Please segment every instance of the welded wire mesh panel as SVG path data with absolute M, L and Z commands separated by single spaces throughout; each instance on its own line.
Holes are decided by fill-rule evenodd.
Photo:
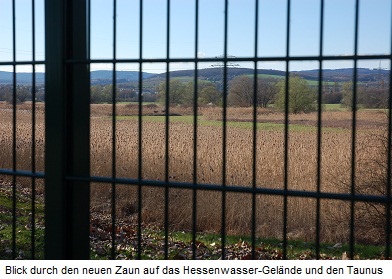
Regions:
M 357 244 L 370 242 L 383 246 L 383 255 L 388 259 L 390 251 L 390 97 L 384 103 L 388 116 L 381 120 L 385 134 L 376 136 L 362 119 L 370 116 L 361 110 L 370 91 L 379 90 L 389 95 L 390 74 L 384 75 L 381 65 L 390 64 L 390 45 L 386 43 L 373 48 L 363 39 L 372 35 L 366 26 L 371 14 L 380 12 L 387 25 L 379 24 L 380 34 L 391 38 L 390 21 L 390 3 L 385 3 L 370 12 L 369 1 L 352 1 L 339 8 L 333 1 L 315 1 L 303 12 L 302 1 L 216 1 L 212 4 L 207 1 L 133 1 L 91 1 L 88 6 L 90 58 L 86 60 L 69 60 L 69 63 L 85 63 L 91 67 L 91 96 L 107 95 L 107 101 L 91 100 L 90 156 L 97 159 L 91 162 L 91 177 L 68 176 L 68 180 L 91 181 L 92 249 L 97 257 L 126 258 L 148 258 L 151 241 L 146 235 L 156 232 L 154 245 L 157 258 L 202 258 L 206 232 L 212 232 L 219 240 L 211 258 L 265 258 L 263 239 L 276 238 L 281 245 L 276 250 L 275 258 L 293 258 L 292 240 L 313 240 L 309 258 L 327 258 L 325 247 L 345 247 L 350 258 L 355 258 Z M 370 164 L 382 161 L 383 168 L 376 170 L 384 183 L 378 184 L 363 172 Z M 376 79 L 362 83 L 362 70 L 376 61 Z M 247 236 L 250 242 L 244 242 L 241 253 L 235 253 L 231 239 L 233 235 Z M 373 228 L 366 216 L 375 214 L 379 217 L 378 229 L 364 236 L 364 224 Z M 328 105 L 336 93 L 347 110 Z M 104 86 L 103 77 L 96 79 L 95 69 L 111 71 Z M 174 236 L 181 230 L 190 240 L 177 244 Z M 125 70 L 136 72 L 137 79 L 123 78 Z M 123 104 L 124 94 L 132 94 L 134 103 Z M 346 15 L 337 23 L 330 18 L 341 11 Z M 345 69 L 349 76 L 346 80 L 338 79 L 342 72 L 336 69 Z M 305 78 L 299 70 L 313 68 Z M 303 106 L 298 101 L 310 99 L 309 106 Z M 108 242 L 104 244 L 99 238 L 103 233 Z M 386 149 L 382 151 L 374 146 L 381 143 Z M 382 140 L 373 142 L 369 134 Z M 147 103 L 147 97 L 156 103 Z M 267 14 L 280 15 L 273 18 Z
M 43 237 L 44 231 L 43 210 L 44 206 L 43 195 L 43 186 L 44 124 L 44 107 L 42 102 L 44 97 L 44 49 L 42 36 L 36 34 L 43 34 L 43 1 L 2 1 L 0 5 L 0 30 L 3 39 L 0 44 L 0 67 L 1 79 L 0 84 L 1 114 L 0 177 L 1 175 L 0 190 L 1 207 L 0 214 L 1 259 L 30 259 L 43 258 Z
M 58 0 L 45 2 L 45 54 L 46 83 L 45 116 L 42 111 L 39 67 L 44 64 L 44 57 L 38 57 L 36 25 L 39 6 L 43 12 L 43 1 L 31 1 L 31 31 L 30 52 L 18 47 L 18 1 L 2 1 L 0 25 L 9 43 L 0 42 L 0 68 L 7 72 L 10 82 L 0 84 L 5 99 L 2 104 L 1 187 L 2 210 L 12 218 L 3 218 L 2 258 L 42 257 L 41 241 L 43 205 L 38 194 L 41 179 L 45 178 L 45 258 L 152 259 L 261 259 L 390 258 L 391 210 L 391 27 L 391 3 L 355 0 L 337 4 L 331 0 L 306 2 L 298 0 L 276 1 L 249 0 L 193 1 Z M 23 251 L 21 236 L 16 232 L 26 230 L 32 249 L 30 257 Z M 28 85 L 20 83 L 26 66 L 30 77 Z M 31 104 L 21 100 L 30 87 Z M 367 256 L 363 247 L 371 247 L 376 252 Z M 45 130 L 45 163 L 42 155 Z

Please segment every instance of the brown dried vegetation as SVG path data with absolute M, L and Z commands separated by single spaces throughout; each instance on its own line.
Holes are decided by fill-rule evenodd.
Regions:
M 349 193 L 351 160 L 351 112 L 327 111 L 323 113 L 323 129 L 321 143 L 321 192 Z M 356 149 L 356 181 L 360 192 L 366 194 L 386 194 L 368 186 L 370 181 L 377 183 L 375 178 L 386 177 L 385 170 L 376 162 L 386 162 L 386 153 L 378 139 L 382 134 L 387 122 L 385 115 L 378 111 L 358 111 Z M 288 188 L 303 191 L 317 191 L 317 129 L 290 130 L 288 146 Z M 274 129 L 258 129 L 256 152 L 256 185 L 263 188 L 284 189 L 284 130 L 278 127 Z M 251 129 L 227 126 L 226 185 L 252 187 L 253 134 Z M 112 146 L 111 105 L 91 105 L 91 176 L 112 176 Z M 222 126 L 203 124 L 198 125 L 197 144 L 197 182 L 204 184 L 222 184 Z M 172 121 L 169 131 L 169 181 L 193 182 L 193 124 Z M 144 121 L 142 128 L 142 179 L 163 181 L 165 177 L 165 123 Z M 116 176 L 126 178 L 138 178 L 138 122 L 136 118 L 116 121 Z M 349 202 L 321 200 L 321 242 L 347 242 L 349 235 Z M 316 215 L 316 200 L 306 198 L 288 198 L 288 238 L 308 240 L 315 239 Z M 258 237 L 282 237 L 283 217 L 283 198 L 279 196 L 258 195 L 256 201 L 256 233 Z M 249 235 L 251 231 L 252 195 L 243 193 L 227 193 L 226 211 L 226 227 L 229 234 Z M 197 194 L 197 230 L 219 232 L 221 224 L 221 207 L 222 193 L 199 190 Z M 169 216 L 170 230 L 192 230 L 192 190 L 171 188 L 169 192 Z M 17 106 L 17 139 L 16 143 L 17 169 L 29 170 L 31 166 L 31 106 Z M 385 240 L 382 230 L 383 222 L 374 225 L 374 213 L 379 217 L 386 209 L 381 205 L 370 205 L 377 211 L 365 211 L 359 202 L 356 208 L 357 242 L 378 243 Z M 164 218 L 164 189 L 144 186 L 142 190 L 142 222 L 162 226 Z M 117 216 L 132 223 L 137 220 L 138 202 L 136 185 L 117 185 L 116 198 Z M 12 109 L 1 103 L 0 167 L 12 169 Z M 91 184 L 91 211 L 103 214 L 111 214 L 111 184 Z M 44 135 L 43 108 L 41 104 L 37 108 L 36 141 L 36 162 L 38 171 L 43 171 L 44 161 Z M 257 122 L 280 124 L 284 123 L 284 116 L 267 109 L 258 109 Z M 228 108 L 228 121 L 252 121 L 252 110 L 243 108 Z M 317 126 L 317 113 L 292 115 L 289 119 L 290 123 L 313 127 Z M 222 108 L 200 108 L 198 114 L 211 121 L 220 121 Z M 118 115 L 136 115 L 139 111 L 137 106 L 117 105 Z M 144 115 L 156 115 L 162 113 L 162 107 L 151 106 L 143 107 Z M 192 108 L 173 107 L 171 113 L 181 115 L 192 113 Z M 19 182 L 28 186 L 29 180 Z

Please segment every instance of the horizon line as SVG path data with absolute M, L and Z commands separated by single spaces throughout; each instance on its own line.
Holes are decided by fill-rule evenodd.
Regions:
M 227 67 L 227 69 L 239 69 L 260 70 L 276 71 L 283 72 L 287 72 L 284 70 L 276 69 L 256 68 L 258 69 L 243 67 Z M 377 70 L 390 71 L 390 69 L 386 68 L 376 68 L 360 67 L 355 68 L 358 69 Z M 354 67 L 343 67 L 341 68 L 322 68 L 321 70 L 335 70 L 350 69 L 354 69 Z M 317 71 L 321 69 L 318 68 L 313 68 L 315 69 L 301 70 L 289 70 L 289 72 L 296 72 Z M 122 69 L 120 70 L 116 70 L 116 72 L 139 72 L 138 70 L 126 69 Z M 106 71 L 112 72 L 114 70 L 106 69 L 95 69 L 89 71 L 91 72 Z M 189 71 L 193 71 L 196 69 L 176 69 L 174 70 L 168 72 Z M 154 72 L 142 71 L 142 73 L 155 74 L 162 74 L 166 73 L 166 71 L 157 73 Z M 15 73 L 20 74 L 33 74 L 33 71 L 19 72 L 18 71 Z M 214 69 L 220 69 L 217 67 L 208 67 L 206 68 L 201 68 L 197 70 Z M 14 71 L 12 71 L 0 70 L 0 72 L 7 73 L 14 73 Z M 36 74 L 44 74 L 47 72 L 43 71 L 35 71 Z

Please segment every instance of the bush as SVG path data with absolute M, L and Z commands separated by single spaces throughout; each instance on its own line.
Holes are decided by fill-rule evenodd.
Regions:
M 253 106 L 254 94 L 254 79 L 247 76 L 240 76 L 235 78 L 230 82 L 230 86 L 228 98 L 229 105 L 244 107 L 248 107 Z M 273 100 L 277 92 L 275 84 L 273 80 L 258 78 L 257 81 L 256 104 L 260 107 L 267 107 L 269 103 Z
M 346 108 L 351 109 L 353 108 L 353 89 L 354 91 L 353 82 L 351 81 L 349 82 L 345 82 L 342 87 L 342 98 L 341 102 L 342 106 Z M 356 108 L 358 109 L 362 107 L 363 107 L 364 99 L 364 91 L 365 91 L 363 86 L 357 86 L 356 89 Z
M 355 163 L 355 195 L 387 196 L 387 189 L 388 183 L 387 176 L 388 166 L 387 162 L 388 154 L 388 132 L 382 134 L 372 135 L 374 145 L 369 143 L 366 150 L 359 150 L 357 154 L 364 151 L 373 154 L 372 159 L 364 159 L 358 158 Z M 381 244 L 385 243 L 386 235 L 386 227 L 387 213 L 385 204 L 370 202 L 355 202 L 355 222 L 356 242 L 364 244 Z M 347 193 L 351 193 L 351 181 L 347 180 L 341 182 Z M 347 169 L 346 172 L 351 172 L 351 169 Z
M 378 88 L 370 87 L 371 88 L 366 88 L 365 93 L 364 91 L 363 106 L 366 108 L 388 108 L 388 100 L 389 102 L 388 93 L 389 93 L 387 89 Z
M 330 93 L 324 93 L 322 97 L 322 103 L 325 104 L 340 104 L 342 100 L 342 93 L 338 92 L 332 92 Z
M 289 79 L 288 98 L 289 98 L 288 102 L 289 112 L 295 114 L 303 112 L 308 113 L 316 110 L 316 106 L 317 96 L 315 92 L 311 89 L 306 80 L 303 79 L 297 76 L 290 76 Z M 279 91 L 275 99 L 275 108 L 281 111 L 285 111 L 286 96 L 285 98 L 286 84 L 284 79 L 277 84 Z

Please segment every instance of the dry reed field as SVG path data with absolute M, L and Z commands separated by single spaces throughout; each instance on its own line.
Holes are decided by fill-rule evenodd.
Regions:
M 343 111 L 323 111 L 321 147 L 321 192 L 349 193 L 351 173 L 351 113 Z M 360 192 L 367 194 L 383 194 L 376 180 L 385 177 L 386 154 L 380 141 L 383 137 L 387 119 L 384 112 L 363 110 L 358 112 L 356 140 L 356 184 Z M 307 191 L 317 191 L 317 113 L 307 114 L 290 115 L 290 128 L 288 146 L 288 188 Z M 284 115 L 267 109 L 259 109 L 257 117 L 256 180 L 257 188 L 284 189 Z M 229 108 L 227 114 L 226 185 L 252 187 L 253 136 L 251 126 L 252 110 L 244 108 Z M 222 184 L 222 114 L 222 108 L 201 108 L 198 112 L 201 120 L 198 126 L 197 145 L 197 182 L 205 184 Z M 169 180 L 179 182 L 193 182 L 193 128 L 190 108 L 173 107 L 170 112 L 177 116 L 170 117 L 169 138 Z M 165 123 L 161 120 L 162 109 L 155 106 L 143 108 L 145 116 L 142 128 L 142 179 L 163 181 L 165 177 Z M 119 116 L 116 123 L 116 177 L 138 178 L 138 127 L 137 106 L 117 105 L 117 112 Z M 111 105 L 91 105 L 91 176 L 111 176 L 112 134 Z M 321 200 L 321 242 L 347 242 L 349 237 L 349 202 Z M 288 238 L 310 241 L 315 238 L 316 216 L 316 200 L 307 198 L 288 198 Z M 267 238 L 281 238 L 283 222 L 283 198 L 279 196 L 258 195 L 256 205 L 256 236 Z M 356 242 L 361 243 L 382 243 L 384 239 L 383 206 L 356 204 Z M 252 210 L 251 205 L 252 195 L 243 193 L 227 193 L 226 216 L 227 234 L 250 235 Z M 221 192 L 197 191 L 197 231 L 219 233 L 221 225 Z M 171 231 L 187 231 L 192 229 L 192 190 L 170 188 L 169 193 L 169 222 Z M 31 167 L 31 107 L 22 104 L 17 111 L 17 169 L 27 169 Z M 164 189 L 144 186 L 142 192 L 142 222 L 163 226 L 164 218 Z M 137 222 L 137 185 L 117 185 L 116 200 L 117 217 L 128 222 Z M 0 168 L 12 168 L 12 109 L 1 103 Z M 91 190 L 91 213 L 111 214 L 111 184 L 93 184 Z M 43 171 L 44 138 L 43 107 L 38 105 L 36 130 L 37 170 Z M 29 181 L 21 181 L 25 187 L 29 187 Z

